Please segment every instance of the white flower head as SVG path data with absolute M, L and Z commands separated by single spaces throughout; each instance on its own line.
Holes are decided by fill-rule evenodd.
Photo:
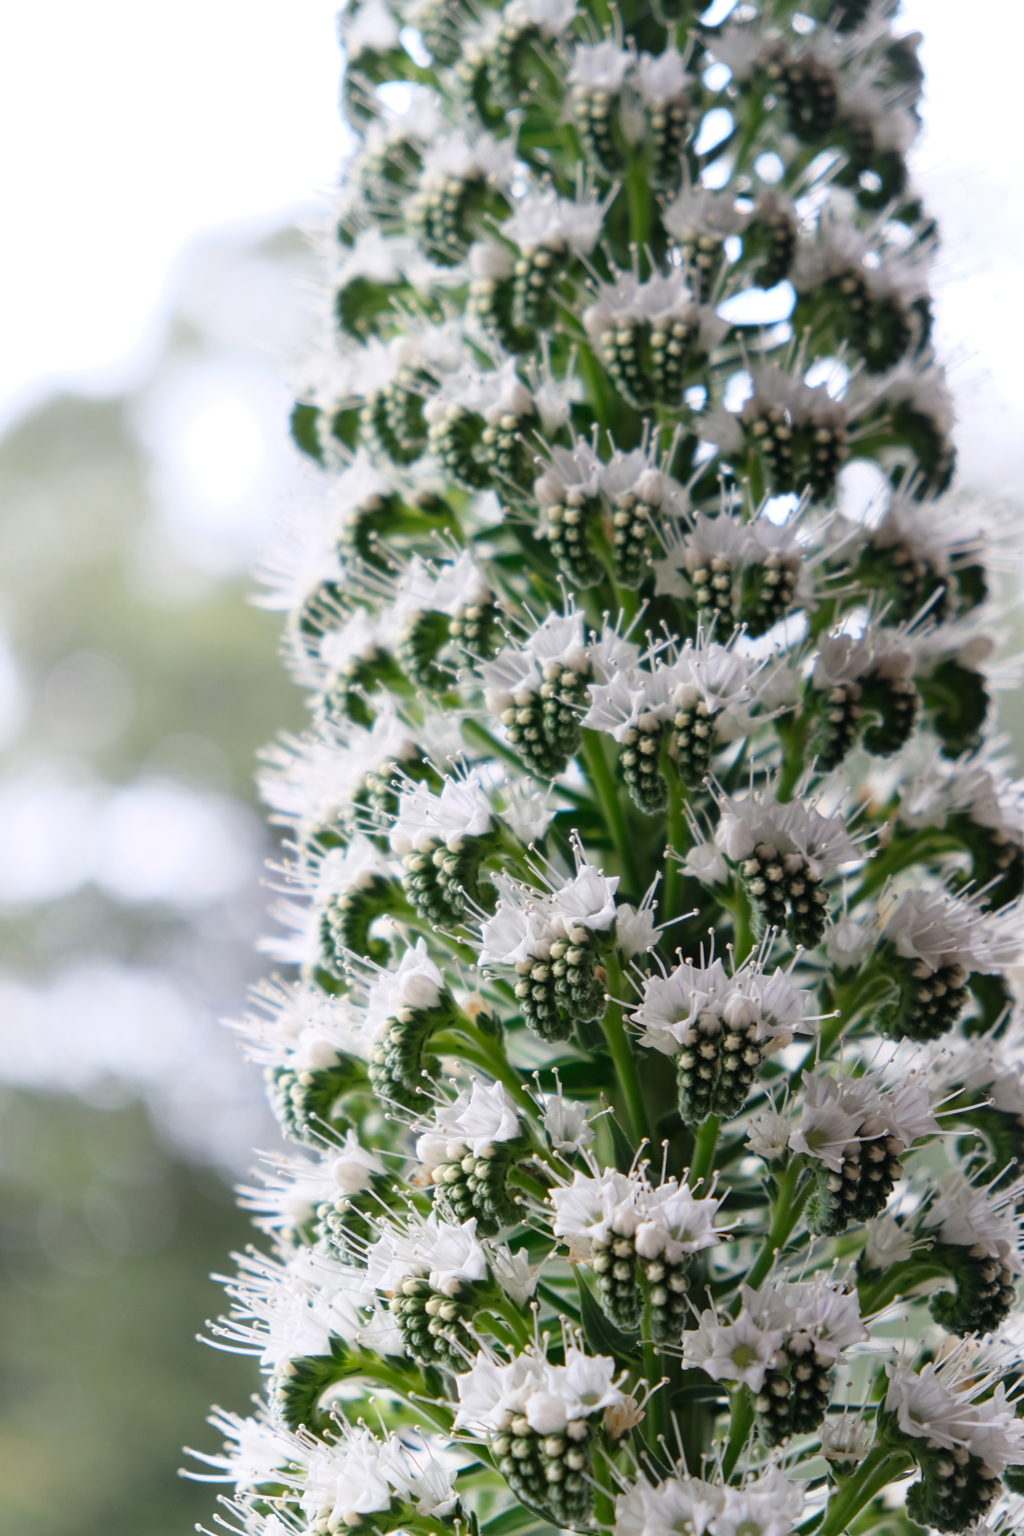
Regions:
M 829 1461 L 848 1466 L 863 1461 L 874 1443 L 874 1428 L 860 1417 L 844 1412 L 836 1417 L 826 1418 L 821 1427 L 820 1436 L 823 1456 Z
M 1016 1207 L 1024 1190 L 1024 1180 L 1018 1179 L 1003 1189 L 995 1190 L 972 1183 L 958 1166 L 950 1169 L 939 1179 L 933 1199 L 923 1218 L 924 1229 L 937 1229 L 941 1243 L 960 1245 L 973 1250 L 977 1255 L 999 1259 L 1018 1275 L 1024 1272 L 1024 1266 L 1019 1249 L 1023 1218 L 1017 1214 Z
M 438 1128 L 446 1134 L 447 1140 L 465 1143 L 477 1158 L 493 1143 L 513 1140 L 519 1136 L 521 1128 L 517 1109 L 506 1088 L 500 1083 L 487 1084 L 476 1078 L 471 1089 L 460 1093 L 454 1103 L 435 1110 L 435 1120 Z
M 682 56 L 676 48 L 668 47 L 659 55 L 641 53 L 630 78 L 645 105 L 651 108 L 678 101 L 683 98 L 693 78 L 685 69 Z
M 573 1345 L 566 1349 L 564 1366 L 552 1366 L 538 1349 L 531 1349 L 500 1366 L 482 1351 L 469 1370 L 456 1378 L 460 1405 L 455 1418 L 455 1428 L 479 1425 L 493 1430 L 500 1427 L 508 1411 L 524 1416 L 533 1430 L 544 1435 L 565 1433 L 570 1426 L 605 1410 L 623 1405 L 624 1395 L 614 1382 L 615 1363 L 607 1357 L 589 1356 Z
M 994 1374 L 986 1370 L 986 1352 L 970 1337 L 949 1350 L 940 1360 L 927 1362 L 919 1371 L 902 1362 L 886 1365 L 889 1384 L 884 1408 L 896 1415 L 900 1430 L 913 1439 L 924 1439 L 949 1451 L 961 1448 L 980 1457 L 993 1472 L 1000 1475 L 1007 1466 L 1024 1463 L 1024 1421 L 1015 1416 L 1013 1405 L 1008 1402 L 1001 1382 L 989 1396 Z
M 841 1090 L 834 1078 L 804 1074 L 805 1092 L 798 1128 L 790 1134 L 789 1145 L 793 1150 L 804 1153 L 820 1161 L 831 1171 L 837 1173 L 841 1171 L 846 1147 L 855 1140 L 863 1118 L 861 1106 L 845 1107 Z
M 914 1234 L 897 1219 L 896 1215 L 886 1212 L 878 1217 L 865 1222 L 867 1237 L 864 1249 L 864 1263 L 868 1270 L 885 1270 L 893 1265 L 904 1262 L 911 1257 L 915 1246 Z
M 824 943 L 829 960 L 839 970 L 858 969 L 874 946 L 876 935 L 868 924 L 862 923 L 844 913 L 837 922 L 829 924 L 826 930 Z
M 661 930 L 655 919 L 658 904 L 655 898 L 659 877 L 657 875 L 636 909 L 630 903 L 622 903 L 617 907 L 616 922 L 616 942 L 624 958 L 628 961 L 638 954 L 650 952 L 658 942 Z
M 379 972 L 368 990 L 366 1013 L 367 1028 L 375 1034 L 391 1019 L 406 1009 L 430 1009 L 438 1006 L 444 985 L 443 977 L 435 964 L 429 957 L 425 940 L 420 937 L 415 947 L 406 950 L 396 970 Z
M 900 956 L 920 962 L 932 973 L 946 966 L 961 965 L 968 971 L 992 974 L 1015 962 L 1020 952 L 1020 920 L 1017 906 L 1007 907 L 994 914 L 986 913 L 976 904 L 942 890 L 926 890 L 916 887 L 906 891 L 882 930 Z
M 750 1152 L 769 1161 L 778 1160 L 784 1156 L 788 1147 L 791 1128 L 791 1121 L 772 1106 L 751 1118 L 746 1140 Z
M 686 1475 L 667 1478 L 654 1486 L 642 1475 L 616 1500 L 614 1536 L 693 1536 L 704 1536 L 710 1520 L 724 1508 L 723 1488 Z
M 578 1101 L 568 1101 L 560 1094 L 550 1096 L 546 1101 L 542 1117 L 545 1130 L 555 1152 L 571 1155 L 580 1149 L 588 1146 L 594 1141 L 594 1132 L 589 1122 L 586 1106 Z
M 551 189 L 529 194 L 519 203 L 514 214 L 501 225 L 501 233 L 528 256 L 540 248 L 555 250 L 567 249 L 579 259 L 589 256 L 600 234 L 606 209 L 604 204 L 588 196 L 574 200 L 560 197 Z
M 770 1467 L 758 1477 L 749 1479 L 740 1487 L 726 1486 L 723 1490 L 724 1510 L 712 1520 L 708 1528 L 710 1536 L 790 1536 L 805 1507 L 806 1482 L 791 1481 L 780 1467 Z
M 755 1393 L 761 1391 L 770 1362 L 783 1341 L 783 1329 L 764 1329 L 758 1326 L 744 1307 L 734 1320 L 723 1324 L 712 1311 L 702 1312 L 698 1328 L 683 1334 L 683 1359 L 687 1366 L 701 1368 L 714 1379 L 745 1384 Z
M 552 938 L 550 918 L 542 897 L 500 873 L 492 880 L 499 893 L 495 911 L 481 926 L 480 964 L 516 964 L 539 952 L 539 946 Z
M 548 905 L 553 916 L 560 920 L 569 933 L 577 925 L 596 932 L 607 930 L 614 923 L 616 916 L 615 894 L 619 883 L 619 876 L 606 877 L 598 866 L 588 863 L 577 848 L 577 874 L 552 890 Z
M 549 806 L 550 789 L 543 791 L 535 787 L 530 780 L 516 779 L 507 781 L 504 791 L 509 803 L 506 809 L 498 813 L 500 819 L 504 821 L 525 846 L 530 847 L 544 838 L 558 811 Z
M 399 797 L 398 814 L 390 836 L 393 852 L 404 855 L 414 850 L 424 851 L 442 843 L 451 851 L 459 851 L 465 838 L 483 837 L 491 828 L 493 812 L 490 801 L 476 778 L 446 779 L 440 795 L 436 796 L 422 784 L 414 784 Z
M 535 1292 L 540 1272 L 540 1265 L 535 1268 L 530 1265 L 528 1253 L 524 1250 L 513 1251 L 505 1244 L 495 1244 L 490 1247 L 490 1262 L 492 1274 L 500 1287 L 512 1300 L 518 1308 L 524 1309 Z

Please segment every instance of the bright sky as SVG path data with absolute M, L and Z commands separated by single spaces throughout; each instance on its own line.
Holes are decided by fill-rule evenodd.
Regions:
M 0 16 L 0 166 L 6 213 L 0 305 L 0 424 L 47 380 L 91 373 L 93 386 L 116 385 L 119 368 L 151 335 L 169 269 L 183 244 L 200 231 L 302 202 L 333 179 L 342 141 L 335 108 L 338 61 L 333 39 L 334 0 L 181 0 L 170 8 L 129 0 L 47 0 L 46 4 L 10 4 Z M 971 477 L 994 485 L 1018 480 L 1024 428 L 1024 376 L 1020 364 L 1020 253 L 1024 248 L 1024 184 L 1020 176 L 1018 63 L 1024 42 L 1024 19 L 1015 0 L 987 0 L 983 25 L 966 25 L 962 0 L 906 0 L 906 22 L 925 31 L 928 134 L 916 153 L 919 179 L 943 223 L 946 242 L 940 269 L 940 337 L 951 359 L 962 421 L 962 464 Z
M 18 398 L 37 393 L 40 382 L 82 371 L 105 373 L 116 384 L 116 369 L 141 345 L 156 314 L 173 258 L 197 231 L 305 202 L 335 177 L 343 137 L 336 109 L 338 63 L 332 0 L 176 0 L 171 7 L 140 0 L 48 0 L 0 7 L 0 182 L 4 190 L 4 238 L 0 292 L 0 424 Z

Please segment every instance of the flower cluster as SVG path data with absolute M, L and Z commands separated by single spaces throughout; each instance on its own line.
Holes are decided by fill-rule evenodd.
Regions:
M 322 1536 L 361 1528 L 426 1535 L 537 1524 L 634 1536 L 776 1536 L 896 1528 L 904 1481 L 909 1518 L 946 1532 L 1012 1529 L 1024 1469 L 1018 1288 L 1024 1268 L 1024 1024 L 1013 984 L 1024 895 L 1024 794 L 996 745 L 989 568 L 1011 548 L 1006 526 L 953 487 L 952 407 L 932 338 L 928 270 L 936 235 L 907 169 L 922 75 L 895 0 L 773 0 L 695 13 L 672 0 L 348 0 L 342 106 L 354 146 L 326 229 L 321 335 L 305 362 L 291 423 L 307 482 L 265 561 L 266 604 L 285 612 L 285 656 L 310 704 L 309 728 L 267 749 L 260 786 L 286 841 L 275 867 L 280 930 L 264 942 L 283 972 L 261 985 L 239 1030 L 294 1151 L 275 1154 L 241 1197 L 265 1243 L 241 1256 L 213 1342 L 253 1355 L 264 1375 L 264 1398 L 249 1418 L 213 1417 L 226 1448 L 201 1453 L 204 1472 L 234 1485 L 227 1521 L 242 1536 Z

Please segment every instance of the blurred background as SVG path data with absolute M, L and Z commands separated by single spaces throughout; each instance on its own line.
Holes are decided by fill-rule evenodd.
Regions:
M 221 1301 L 207 1275 L 248 1239 L 230 1185 L 274 1139 L 259 1080 L 217 1019 L 238 1013 L 261 964 L 252 947 L 263 926 L 262 862 L 271 846 L 251 791 L 255 749 L 280 729 L 301 726 L 301 702 L 277 663 L 277 619 L 248 604 L 251 565 L 299 471 L 287 449 L 288 380 L 306 340 L 316 268 L 300 229 L 320 216 L 346 146 L 335 112 L 338 65 L 331 0 L 181 0 L 172 12 L 123 0 L 8 7 L 0 20 L 0 155 L 7 216 L 0 279 L 0 1214 L 0 1536 L 169 1536 L 210 1520 L 212 1491 L 177 1479 L 181 1442 L 212 1446 L 203 1418 L 211 1401 L 242 1409 L 257 1382 L 248 1362 L 202 1348 L 193 1338 Z M 908 0 L 903 25 L 925 31 L 926 131 L 916 152 L 917 176 L 945 231 L 937 275 L 938 338 L 958 403 L 962 481 L 999 499 L 1018 499 L 1024 466 L 1024 388 L 1018 323 L 1024 224 L 1014 73 L 1024 26 L 1011 0 L 993 0 L 972 30 L 953 0 Z M 1024 711 L 1007 699 L 1003 726 L 1024 743 Z

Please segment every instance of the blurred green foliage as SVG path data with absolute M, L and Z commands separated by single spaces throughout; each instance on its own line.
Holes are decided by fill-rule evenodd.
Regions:
M 223 1182 L 209 1171 L 176 1161 L 157 1148 L 138 1104 L 106 1111 L 68 1098 L 7 1093 L 0 1109 L 0 1534 L 9 1536 L 178 1536 L 211 1515 L 215 1491 L 176 1476 L 183 1442 L 216 1449 L 216 1437 L 202 1424 L 211 1402 L 242 1409 L 257 1380 L 251 1362 L 215 1351 L 194 1340 L 206 1319 L 222 1310 L 223 1294 L 207 1275 L 224 1269 L 227 1250 L 242 1246 L 252 1233 Z
M 60 746 L 60 723 L 48 718 L 46 681 L 53 668 L 69 653 L 92 650 L 118 663 L 134 689 L 134 711 L 118 737 L 88 753 L 91 767 L 117 782 L 144 766 L 186 778 L 217 779 L 226 763 L 231 779 L 212 785 L 252 799 L 255 752 L 275 730 L 302 724 L 301 702 L 277 660 L 280 619 L 247 603 L 253 580 L 207 581 L 183 568 L 150 527 L 146 456 L 131 432 L 126 399 L 95 401 L 62 395 L 26 419 L 0 443 L 0 588 L 10 644 L 28 672 L 37 706 L 32 726 Z
M 59 394 L 16 424 L 0 442 L 0 638 L 9 646 L 23 689 L 23 717 L 0 759 L 0 780 L 117 786 L 154 775 L 254 803 L 255 751 L 280 729 L 302 729 L 302 704 L 277 661 L 280 619 L 247 603 L 256 582 L 237 573 L 217 576 L 191 561 L 154 494 L 155 469 L 136 425 L 145 389 L 182 364 L 216 363 L 230 346 L 233 367 L 290 350 L 292 341 L 267 335 L 283 307 L 272 295 L 233 317 L 244 341 L 225 340 L 223 291 L 252 269 L 288 289 L 295 266 L 309 261 L 299 235 L 288 229 L 259 244 L 230 237 L 193 252 L 178 272 L 180 307 L 169 319 L 163 353 L 138 393 L 100 400 Z M 219 1449 L 204 1420 L 212 1401 L 243 1410 L 259 1379 L 251 1363 L 199 1345 L 194 1335 L 225 1307 L 223 1292 L 207 1276 L 230 1268 L 229 1253 L 253 1237 L 223 1177 L 174 1156 L 152 1136 L 144 1109 L 111 1084 L 110 1109 L 63 1096 L 0 1089 L 0 1536 L 175 1536 L 213 1518 L 216 1490 L 179 1478 L 183 1443 Z M 50 898 L 10 905 L 0 915 L 0 972 L 44 989 L 64 967 L 93 958 L 165 973 L 214 1014 L 238 1010 L 259 965 L 251 949 L 266 899 L 254 884 L 230 905 L 195 911 L 160 903 L 122 903 L 91 882 Z M 77 684 L 78 676 L 116 683 L 110 729 L 100 719 L 112 701 Z M 197 318 L 204 283 L 211 324 L 206 333 Z M 253 1103 L 263 1104 L 261 1076 L 251 1071 Z

